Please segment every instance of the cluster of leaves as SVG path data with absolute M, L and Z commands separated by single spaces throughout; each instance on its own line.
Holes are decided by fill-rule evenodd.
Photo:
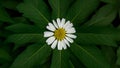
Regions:
M 0 0 L 0 68 L 120 68 L 120 25 L 119 27 L 120 19 L 120 0 L 23 0 L 25 1 L 19 0 Z M 77 33 L 76 32 L 77 38 L 71 46 L 71 47 L 66 50 L 58 51 L 57 49 L 53 50 L 45 43 L 45 39 L 46 40 L 43 36 L 43 32 L 47 29 L 45 28 L 47 24 L 47 23 L 52 21 L 52 20 L 58 18 L 64 18 L 71 21 L 74 25 L 76 29 Z

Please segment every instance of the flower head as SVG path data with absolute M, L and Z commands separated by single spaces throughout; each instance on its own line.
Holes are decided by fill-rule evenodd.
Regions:
M 51 21 L 54 23 L 48 23 L 48 26 L 46 28 L 50 31 L 45 31 L 44 33 L 44 37 L 48 37 L 48 39 L 46 41 L 47 44 L 52 46 L 50 47 L 53 49 L 55 49 L 57 46 L 58 50 L 67 49 L 67 46 L 70 47 L 70 43 L 71 43 L 75 42 L 72 40 L 76 38 L 76 35 L 73 34 L 76 32 L 74 26 L 73 28 L 73 24 L 69 21 L 66 22 L 66 21 L 63 17 L 60 21 L 60 18 L 57 18 L 56 22 L 55 20 Z

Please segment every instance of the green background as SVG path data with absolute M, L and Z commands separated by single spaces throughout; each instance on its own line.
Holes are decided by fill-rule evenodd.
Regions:
M 120 0 L 0 0 L 0 68 L 120 68 L 120 15 Z M 58 18 L 65 18 L 66 20 L 70 20 L 73 24 L 76 30 L 75 36 L 76 34 L 77 38 L 73 41 L 75 42 L 69 45 L 72 45 L 65 50 L 58 51 L 57 48 L 53 50 L 46 43 L 46 38 L 43 37 L 44 31 L 46 31 L 46 27 L 49 22 L 52 22 L 53 18 L 55 20 Z

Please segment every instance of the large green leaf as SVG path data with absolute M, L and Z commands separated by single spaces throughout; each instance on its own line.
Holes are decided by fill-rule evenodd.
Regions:
M 17 7 L 20 12 L 24 13 L 24 16 L 28 18 L 32 21 L 38 26 L 41 28 L 42 31 L 44 27 L 45 29 L 45 27 L 49 21 L 50 19 L 50 12 L 47 6 L 43 0 L 24 0 L 24 3 L 19 4 L 18 7 Z
M 47 45 L 35 44 L 37 45 L 32 45 L 28 47 L 25 51 L 22 51 L 24 52 L 20 54 L 15 60 L 10 68 L 34 68 L 34 66 L 45 63 L 49 57 L 51 53 L 51 48 Z
M 30 25 L 21 23 L 17 23 L 19 24 L 16 24 L 6 27 L 6 29 L 12 31 L 16 33 L 41 33 L 41 30 L 38 29 L 41 29 L 36 26 L 32 25 Z
M 41 42 L 41 44 L 44 44 L 45 42 L 45 38 L 44 40 L 43 35 L 39 34 L 15 34 L 10 36 L 9 36 L 7 40 L 5 41 L 10 42 L 16 43 L 15 44 L 15 49 L 19 47 L 24 44 L 37 42 Z
M 116 59 L 115 60 L 116 55 L 114 51 L 114 48 L 107 46 L 101 46 L 101 50 L 105 56 L 107 60 L 108 60 L 111 65 L 112 66 L 113 66 Z
M 0 68 L 9 68 L 9 63 L 7 63 L 2 65 L 1 64 Z
M 12 59 L 8 52 L 1 48 L 0 49 L 0 64 L 7 62 L 12 60 Z
M 68 55 L 67 51 L 61 50 L 62 51 L 56 50 L 54 50 L 52 60 L 51 68 L 69 68 L 69 53 Z
M 116 28 L 112 26 L 92 26 L 90 27 L 77 27 L 76 29 L 77 33 L 91 33 L 104 34 L 120 34 L 120 29 L 118 28 Z
M 35 67 L 33 68 L 50 68 L 51 60 L 50 62 L 51 58 L 51 55 L 50 58 L 47 62 L 43 63 L 45 64 L 38 65 Z
M 119 14 L 119 20 L 120 18 L 120 7 L 118 12 Z
M 19 1 L 13 0 L 1 0 L 0 3 L 3 7 L 10 9 L 16 10 L 16 6 L 18 5 Z
M 15 17 L 13 18 L 15 22 L 14 24 L 20 23 L 24 23 L 31 24 L 30 20 L 29 22 L 28 19 L 22 16 L 23 17 Z M 33 24 L 33 23 L 32 22 L 32 24 Z
M 15 44 L 19 44 L 19 45 L 31 42 L 36 42 L 43 41 L 42 37 L 43 39 L 43 35 L 39 34 L 14 34 L 10 36 L 9 36 L 7 40 L 9 42 L 14 42 Z
M 86 20 L 87 17 L 94 11 L 96 11 L 94 10 L 98 7 L 99 3 L 99 0 L 77 0 L 77 2 L 76 0 L 74 4 L 73 2 L 73 4 L 69 11 L 68 10 L 68 15 L 67 16 L 68 20 L 71 20 L 71 22 L 76 23 L 81 23 Z
M 111 24 L 114 19 L 115 19 L 117 15 L 117 11 L 113 5 L 106 5 L 104 6 L 97 11 L 95 15 L 93 15 L 93 16 L 90 21 L 89 21 L 82 26 L 84 27 L 90 27 L 94 25 L 95 26 L 106 26 Z M 108 12 L 108 10 L 109 10 L 109 11 Z
M 68 63 L 70 63 L 70 67 L 68 68 L 75 68 L 75 67 L 71 61 Z
M 120 65 L 120 46 L 117 51 L 117 64 Z
M 117 45 L 113 37 L 115 35 L 113 34 L 114 35 L 105 34 L 101 34 L 87 33 L 78 33 L 77 36 L 76 42 L 80 44 L 91 44 L 104 45 L 113 46 L 117 46 Z
M 79 60 L 81 60 L 82 63 L 88 68 L 110 68 L 110 66 L 104 57 L 101 52 L 96 46 L 90 45 L 82 45 L 84 46 L 80 45 L 80 46 L 76 44 L 73 44 L 73 46 L 72 44 L 70 48 L 71 50 L 74 54 L 75 55 L 77 56 Z
M 106 3 L 115 4 L 117 1 L 118 0 L 100 0 Z
M 0 21 L 6 22 L 13 23 L 13 22 L 9 15 L 5 10 L 5 9 L 0 6 Z
M 52 11 L 52 17 L 55 18 L 61 18 L 66 17 L 66 10 L 67 12 L 70 5 L 73 0 L 49 0 L 50 5 L 51 5 L 53 13 Z
M 82 62 L 73 54 L 72 53 L 71 51 L 70 59 L 72 64 L 73 64 L 74 68 L 87 68 L 82 64 L 84 63 L 80 63 Z

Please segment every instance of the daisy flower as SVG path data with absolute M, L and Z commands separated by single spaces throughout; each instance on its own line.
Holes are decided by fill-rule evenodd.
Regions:
M 76 31 L 75 28 L 74 28 L 72 23 L 70 21 L 66 21 L 63 17 L 60 21 L 60 18 L 57 18 L 55 22 L 55 20 L 52 21 L 52 23 L 48 23 L 48 26 L 45 27 L 50 31 L 45 31 L 44 33 L 44 37 L 47 37 L 48 39 L 46 41 L 47 44 L 52 46 L 50 47 L 53 49 L 55 49 L 57 47 L 58 50 L 67 49 L 67 46 L 70 47 L 70 43 L 71 43 L 75 42 L 72 40 L 76 38 L 76 35 L 73 34 L 77 32 Z

